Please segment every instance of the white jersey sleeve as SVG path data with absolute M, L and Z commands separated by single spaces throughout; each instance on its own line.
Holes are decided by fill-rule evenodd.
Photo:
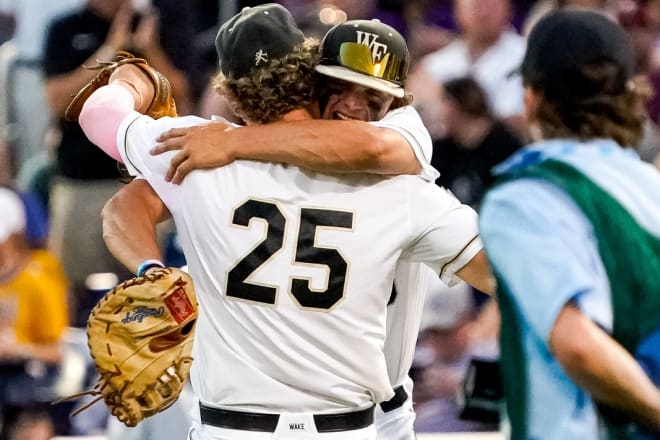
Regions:
M 412 199 L 410 215 L 411 227 L 417 234 L 408 248 L 404 250 L 397 264 L 394 280 L 396 295 L 388 306 L 386 339 L 384 349 L 390 379 L 394 387 L 406 381 L 413 357 L 424 301 L 424 291 L 427 277 L 439 276 L 445 284 L 452 285 L 458 283 L 459 278 L 454 274 L 471 260 L 482 247 L 478 234 L 477 216 L 473 209 L 460 203 L 452 194 L 432 183 L 426 183 L 421 190 L 416 184 Z M 420 262 L 424 261 L 427 267 Z
M 455 274 L 476 255 L 483 246 L 478 234 L 478 220 L 477 213 L 470 207 L 461 203 L 448 191 L 432 183 L 428 183 L 418 194 L 411 195 L 412 198 L 419 197 L 418 201 L 412 203 L 411 220 L 413 229 L 423 231 L 402 254 L 401 259 L 405 261 L 424 261 L 448 286 L 452 286 L 461 281 Z
M 117 133 L 117 143 L 119 152 L 129 173 L 133 176 L 140 176 L 147 180 L 170 210 L 175 207 L 178 201 L 175 195 L 179 193 L 178 186 L 165 181 L 165 177 L 172 158 L 178 152 L 172 151 L 157 155 L 151 155 L 150 150 L 156 145 L 158 136 L 169 129 L 204 124 L 210 121 L 194 116 L 172 118 L 166 117 L 156 120 L 148 116 L 143 115 L 137 112 L 133 112 L 124 119 Z
M 385 117 L 379 121 L 371 122 L 373 125 L 394 130 L 403 136 L 410 145 L 417 159 L 420 163 L 422 167 L 420 175 L 423 179 L 434 182 L 440 174 L 430 163 L 433 150 L 432 139 L 421 118 L 417 111 L 411 106 L 404 106 L 387 113 Z

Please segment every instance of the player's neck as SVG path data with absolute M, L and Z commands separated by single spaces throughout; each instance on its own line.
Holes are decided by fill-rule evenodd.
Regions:
M 280 117 L 279 121 L 285 121 L 289 122 L 293 121 L 308 120 L 313 119 L 312 115 L 308 110 L 304 109 L 297 109 L 289 112 Z M 245 125 L 261 125 L 260 123 L 254 122 L 247 120 Z
M 305 109 L 298 109 L 287 113 L 281 117 L 281 121 L 295 121 L 312 119 L 311 114 Z

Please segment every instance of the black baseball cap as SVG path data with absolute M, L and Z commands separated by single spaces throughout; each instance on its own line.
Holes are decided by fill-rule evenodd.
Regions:
M 594 11 L 571 9 L 565 9 L 546 15 L 533 27 L 527 41 L 527 49 L 520 70 L 524 85 L 539 85 L 546 91 L 556 93 L 588 95 L 599 91 L 580 80 L 579 68 L 600 61 L 610 61 L 619 67 L 620 77 L 617 87 L 618 91 L 623 91 L 634 70 L 634 53 L 630 39 L 623 29 L 616 23 L 602 14 Z
M 253 7 L 247 7 L 224 23 L 220 28 L 216 37 L 215 42 L 219 60 L 220 68 L 223 74 L 237 77 L 246 75 L 253 69 L 268 66 L 271 60 L 283 57 L 291 52 L 297 46 L 304 42 L 304 36 L 302 32 L 297 26 L 294 19 L 288 10 L 279 4 L 271 3 Z
M 358 84 L 384 92 L 400 98 L 405 94 L 404 87 L 410 62 L 410 56 L 405 40 L 400 33 L 390 26 L 375 19 L 371 20 L 350 20 L 331 28 L 326 34 L 321 43 L 321 59 L 315 70 L 324 75 Z

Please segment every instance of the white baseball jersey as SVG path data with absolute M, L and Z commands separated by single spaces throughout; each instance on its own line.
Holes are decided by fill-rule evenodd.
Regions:
M 394 282 L 397 294 L 392 303 L 388 306 L 386 339 L 384 349 L 390 380 L 394 387 L 407 383 L 409 371 L 412 365 L 424 301 L 426 276 L 439 276 L 432 269 L 420 263 L 400 261 L 396 268 Z M 372 124 L 396 130 L 406 138 L 422 167 L 420 176 L 430 182 L 434 182 L 439 174 L 430 163 L 433 149 L 431 137 L 418 114 L 412 107 L 403 107 L 390 112 L 380 121 Z M 453 228 L 466 228 L 460 235 L 469 236 L 475 232 L 472 225 L 456 223 Z M 464 264 L 470 260 L 462 259 Z
M 148 153 L 158 135 L 168 129 L 208 122 L 196 117 L 152 119 L 135 113 L 126 118 L 118 134 L 118 147 L 130 172 L 146 178 L 172 213 L 198 296 L 200 310 L 193 353 L 195 360 L 190 379 L 198 397 L 203 403 L 240 410 L 263 412 L 328 412 L 354 410 L 392 397 L 392 390 L 384 358 L 385 316 L 397 260 L 425 261 L 450 284 L 456 271 L 482 247 L 477 236 L 477 214 L 439 187 L 416 176 L 386 178 L 370 175 L 330 176 L 284 165 L 240 160 L 219 169 L 192 172 L 180 186 L 167 183 L 163 179 L 173 153 L 153 157 Z
M 385 412 L 378 406 L 375 412 L 375 424 L 380 438 L 391 440 L 411 440 L 415 438 L 413 426 L 415 418 L 412 400 L 413 384 L 408 374 L 412 365 L 424 303 L 426 280 L 427 276 L 438 276 L 432 269 L 421 263 L 399 261 L 395 270 L 394 286 L 398 295 L 388 305 L 384 351 L 389 377 L 393 387 L 403 387 L 409 397 L 399 408 Z M 434 182 L 438 176 L 438 172 L 430 164 L 433 148 L 430 136 L 417 112 L 409 106 L 388 113 L 384 119 L 374 124 L 396 130 L 406 138 L 422 167 L 420 176 L 430 182 Z M 466 224 L 467 232 L 473 226 Z M 461 224 L 455 224 L 455 228 L 460 228 Z
M 431 136 L 430 135 L 417 111 L 411 106 L 404 106 L 388 112 L 384 118 L 379 121 L 370 122 L 373 125 L 394 130 L 404 137 L 411 147 L 422 168 L 420 176 L 428 181 L 433 182 L 439 177 L 439 173 L 431 164 L 431 160 L 433 149 Z

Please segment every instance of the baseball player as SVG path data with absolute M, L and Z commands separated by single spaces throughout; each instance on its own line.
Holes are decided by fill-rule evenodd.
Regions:
M 393 174 L 420 172 L 424 178 L 433 181 L 436 175 L 429 162 L 432 147 L 428 135 L 419 118 L 410 106 L 400 107 L 371 128 L 392 127 L 402 134 L 403 144 L 395 144 L 372 164 L 358 155 L 365 155 L 365 142 L 375 137 L 369 132 L 356 132 L 352 129 L 356 124 L 345 120 L 372 120 L 382 118 L 389 109 L 406 103 L 402 88 L 378 78 L 371 72 L 358 72 L 341 65 L 339 49 L 344 43 L 355 44 L 360 41 L 367 49 L 369 42 L 382 42 L 386 50 L 406 60 L 407 49 L 403 38 L 390 27 L 377 21 L 354 20 L 333 28 L 323 40 L 321 63 L 316 70 L 327 77 L 321 91 L 324 118 L 344 120 L 340 123 L 307 121 L 246 127 L 240 131 L 225 132 L 225 125 L 199 126 L 170 130 L 163 138 L 163 144 L 154 149 L 156 153 L 182 148 L 182 152 L 175 157 L 166 176 L 178 184 L 193 166 L 213 167 L 225 164 L 228 158 L 248 158 L 292 163 L 321 171 L 345 172 L 366 171 Z M 425 268 L 421 265 L 402 262 L 397 266 L 395 281 L 396 291 L 401 293 L 389 303 L 385 349 L 389 375 L 396 397 L 376 407 L 376 423 L 380 437 L 395 440 L 413 439 L 412 381 L 408 376 L 416 341 L 423 298 L 410 292 L 420 292 L 424 284 Z M 145 246 L 141 238 L 154 236 L 153 231 L 138 230 L 126 216 L 143 208 L 145 199 L 159 204 L 157 197 L 144 183 L 134 182 L 111 201 L 104 213 L 106 233 L 110 232 L 109 244 L 114 253 L 126 253 L 127 246 L 133 245 L 142 251 L 149 246 L 157 256 L 155 241 Z M 128 263 L 137 267 L 144 258 L 138 253 Z M 196 145 L 214 145 L 203 150 L 204 156 L 196 156 Z M 133 231 L 136 237 L 125 237 L 126 231 Z M 319 145 L 319 139 L 325 139 L 327 145 Z
M 510 324 L 501 328 L 501 360 L 512 439 L 658 439 L 660 434 L 660 191 L 660 173 L 651 165 L 643 162 L 631 147 L 639 144 L 643 132 L 644 116 L 641 98 L 631 82 L 635 64 L 631 41 L 622 28 L 599 13 L 582 10 L 560 10 L 541 19 L 532 30 L 520 72 L 526 88 L 527 116 L 537 136 L 536 142 L 519 151 L 495 169 L 503 178 L 486 196 L 481 212 L 481 231 L 498 283 L 498 299 L 503 319 Z
M 362 175 L 340 178 L 272 164 L 240 161 L 211 173 L 193 173 L 179 188 L 162 182 L 170 158 L 154 159 L 147 152 L 165 126 L 203 123 L 199 119 L 187 118 L 154 120 L 129 113 L 123 117 L 120 150 L 127 166 L 135 172 L 139 169 L 164 200 L 176 220 L 193 277 L 201 277 L 200 316 L 193 383 L 202 404 L 202 423 L 196 423 L 196 434 L 214 433 L 249 429 L 239 422 L 246 417 L 259 421 L 261 429 L 286 436 L 292 431 L 319 430 L 319 437 L 338 438 L 343 434 L 326 434 L 329 411 L 334 421 L 356 439 L 355 419 L 361 419 L 365 411 L 341 411 L 366 407 L 370 402 L 387 400 L 392 394 L 381 348 L 384 316 L 395 265 L 400 255 L 407 259 L 436 260 L 447 246 L 452 248 L 444 270 L 432 263 L 447 282 L 456 274 L 470 279 L 473 274 L 460 270 L 479 253 L 475 229 L 451 226 L 460 218 L 469 225 L 474 212 L 461 205 L 444 191 L 413 176 L 390 179 Z M 94 114 L 121 113 L 121 82 L 92 94 L 80 122 L 94 142 L 105 144 L 93 128 Z M 400 219 L 391 195 L 430 198 L 426 201 L 400 205 L 427 210 L 427 202 L 451 201 L 451 210 L 442 202 L 429 229 L 418 230 L 419 240 L 410 241 L 409 221 L 425 216 L 406 214 Z M 223 49 L 223 69 L 230 75 L 247 64 L 249 73 L 253 58 L 260 50 L 235 44 Z M 263 331 L 255 322 L 269 322 L 275 335 L 286 335 L 300 343 L 295 358 L 268 343 Z M 214 362 L 230 366 L 231 380 L 214 380 L 198 372 Z M 238 110 L 254 122 L 269 120 L 258 109 L 241 107 L 237 102 Z M 182 196 L 198 191 L 204 195 L 200 204 L 179 205 Z M 380 219 L 387 212 L 391 218 L 378 226 L 354 223 L 355 217 Z M 382 236 L 388 230 L 399 242 L 373 245 L 374 232 Z M 220 44 L 246 20 L 239 19 L 233 26 L 225 25 L 219 35 Z M 214 334 L 215 345 L 222 340 L 220 349 L 211 353 L 198 349 Z M 352 338 L 356 325 L 365 339 L 341 348 L 334 347 Z M 239 18 L 273 16 L 277 14 L 260 15 L 260 8 L 244 11 Z M 357 273 L 367 274 L 379 281 L 369 288 Z M 232 338 L 246 333 L 254 335 L 245 344 Z M 202 245 L 204 234 L 214 238 L 212 248 Z M 208 264 L 231 268 L 221 275 Z M 262 391 L 255 406 L 253 391 L 255 385 Z M 382 250 L 400 247 L 405 243 L 406 252 Z M 355 358 L 369 358 L 369 369 Z M 211 193 L 203 188 L 218 187 L 221 194 Z M 213 211 L 211 220 L 195 223 Z M 352 322 L 350 331 L 344 327 L 340 322 Z M 366 427 L 364 439 L 374 433 Z M 319 283 L 317 270 L 325 272 Z M 387 190 L 387 199 L 376 194 Z M 227 409 L 241 410 L 240 417 Z M 300 408 L 319 414 L 300 413 Z M 289 291 L 290 295 L 279 295 L 279 290 Z M 278 99 L 292 99 L 290 93 Z M 241 244 L 248 237 L 252 243 Z M 325 339 L 335 334 L 336 340 Z

